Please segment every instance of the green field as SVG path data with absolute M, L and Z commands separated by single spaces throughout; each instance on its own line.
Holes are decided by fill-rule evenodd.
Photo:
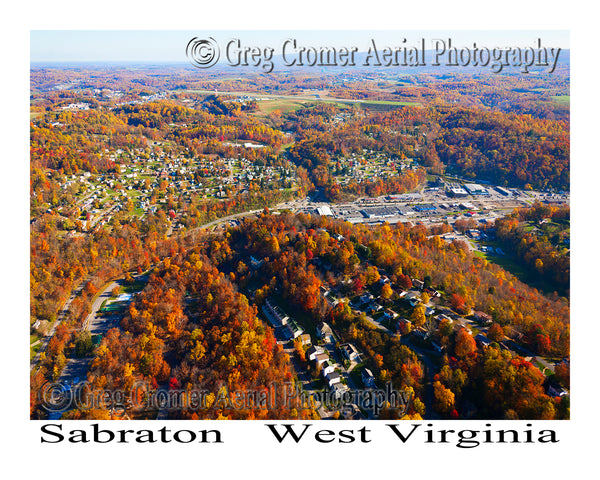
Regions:
M 517 277 L 521 281 L 532 287 L 537 289 L 546 294 L 550 294 L 557 289 L 549 282 L 547 282 L 542 279 L 533 271 L 524 267 L 509 255 L 501 256 L 485 253 L 478 251 L 473 251 L 474 254 L 500 266 Z M 498 244 L 494 242 L 490 242 L 487 244 L 497 247 Z M 558 294 L 565 294 L 559 291 Z
M 120 293 L 135 293 L 140 291 L 145 287 L 146 283 L 146 282 L 140 280 L 136 280 L 134 283 L 130 284 L 125 284 L 121 285 L 120 289 Z
M 276 110 L 278 110 L 282 113 L 286 113 L 291 111 L 295 111 L 304 106 L 308 101 L 304 100 L 276 99 L 271 100 L 265 100 L 258 102 L 259 110 L 265 113 L 271 113 Z
M 563 95 L 559 96 L 552 96 L 551 99 L 557 103 L 565 104 L 569 105 L 570 103 L 570 95 Z

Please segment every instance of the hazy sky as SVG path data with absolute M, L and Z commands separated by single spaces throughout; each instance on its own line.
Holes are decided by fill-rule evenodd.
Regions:
M 544 30 L 536 31 L 416 31 L 405 30 L 393 31 L 263 31 L 226 30 L 168 31 L 157 30 L 153 31 L 136 30 L 126 31 L 109 30 L 85 31 L 50 31 L 32 30 L 31 35 L 31 62 L 108 61 L 135 61 L 152 62 L 175 61 L 186 62 L 185 47 L 192 37 L 204 38 L 211 36 L 222 46 L 231 39 L 240 39 L 243 45 L 254 46 L 271 46 L 277 50 L 286 39 L 295 38 L 303 46 L 357 46 L 360 52 L 367 49 L 371 38 L 375 39 L 377 45 L 386 46 L 416 45 L 422 37 L 426 39 L 426 48 L 431 48 L 431 40 L 439 38 L 450 38 L 455 46 L 472 46 L 474 41 L 479 46 L 495 47 L 518 46 L 536 46 L 540 37 L 544 46 L 569 48 L 569 32 Z M 407 43 L 401 43 L 406 37 Z

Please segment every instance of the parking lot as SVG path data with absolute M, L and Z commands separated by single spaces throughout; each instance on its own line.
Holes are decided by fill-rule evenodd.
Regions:
M 426 224 L 432 224 L 472 218 L 478 221 L 492 221 L 511 212 L 516 208 L 531 206 L 535 201 L 560 204 L 569 202 L 569 195 L 565 193 L 553 193 L 529 191 L 514 189 L 497 189 L 493 186 L 485 185 L 483 194 L 468 194 L 458 197 L 452 195 L 452 187 L 458 188 L 460 184 L 447 184 L 444 188 L 435 187 L 425 188 L 418 192 L 396 195 L 389 195 L 372 198 L 360 198 L 354 201 L 340 204 L 332 204 L 307 200 L 298 205 L 297 212 L 316 214 L 318 208 L 329 207 L 334 217 L 353 223 L 361 223 L 374 224 L 386 222 L 392 223 L 401 222 L 418 222 Z

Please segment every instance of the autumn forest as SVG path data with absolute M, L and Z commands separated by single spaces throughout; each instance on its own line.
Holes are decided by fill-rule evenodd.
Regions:
M 32 66 L 30 109 L 30 408 L 31 418 L 98 419 L 317 419 L 321 418 L 488 419 L 568 419 L 570 378 L 570 210 L 568 205 L 570 148 L 569 68 L 545 75 L 415 73 L 397 78 L 389 73 L 261 74 L 246 72 L 234 78 L 216 70 L 200 74 L 191 68 L 63 67 Z M 338 399 L 353 391 L 387 386 L 410 394 L 411 402 L 400 412 L 388 403 L 376 414 L 352 400 L 330 409 L 310 400 L 311 393 L 323 391 Z M 47 408 L 49 384 L 67 398 L 74 390 L 123 392 L 130 400 L 116 405 L 105 399 L 91 407 Z M 176 392 L 187 400 L 198 387 L 207 393 L 201 406 L 135 408 L 159 391 Z M 254 393 L 253 401 L 237 409 L 231 404 L 235 392 Z M 482 186 L 486 196 L 475 194 L 473 184 Z M 273 398 L 260 402 L 257 392 Z

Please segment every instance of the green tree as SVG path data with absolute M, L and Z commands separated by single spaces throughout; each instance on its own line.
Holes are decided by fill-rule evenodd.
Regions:
M 77 338 L 75 344 L 75 353 L 77 357 L 83 357 L 89 354 L 93 349 L 93 345 L 90 332 L 86 330 L 80 333 Z

